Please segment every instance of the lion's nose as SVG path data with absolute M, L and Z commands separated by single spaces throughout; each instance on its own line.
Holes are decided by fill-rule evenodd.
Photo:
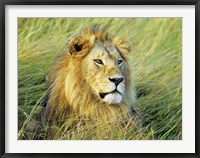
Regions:
M 108 78 L 110 81 L 115 83 L 116 85 L 116 86 L 124 80 L 124 78 L 122 77 L 118 77 L 120 78 Z

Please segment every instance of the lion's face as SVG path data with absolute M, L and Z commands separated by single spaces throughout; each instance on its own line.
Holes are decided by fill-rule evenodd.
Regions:
M 85 58 L 83 64 L 86 69 L 84 70 L 86 74 L 86 81 L 88 85 L 89 85 L 93 92 L 94 97 L 98 97 L 101 100 L 109 104 L 115 104 L 120 103 L 123 101 L 125 93 L 125 76 L 124 72 L 125 66 L 125 62 L 116 47 L 111 44 L 112 43 L 106 42 L 101 43 L 103 42 L 96 41 L 93 47 Z

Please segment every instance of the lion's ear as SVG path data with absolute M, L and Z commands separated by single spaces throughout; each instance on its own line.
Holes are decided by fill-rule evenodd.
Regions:
M 79 54 L 80 55 L 85 54 L 89 52 L 91 45 L 90 47 L 90 42 L 82 37 L 83 36 L 80 36 L 76 37 L 70 41 L 69 48 L 68 46 L 69 52 L 71 55 L 75 55 Z
M 130 52 L 131 48 L 131 47 L 130 43 L 126 40 L 121 39 L 117 38 L 113 38 L 112 40 L 113 46 L 114 44 L 121 53 L 125 53 L 126 54 Z

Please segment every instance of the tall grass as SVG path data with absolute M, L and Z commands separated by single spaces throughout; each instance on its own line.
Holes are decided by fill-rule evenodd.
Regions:
M 114 34 L 116 33 L 120 36 L 128 39 L 132 45 L 131 58 L 135 76 L 133 79 L 135 82 L 138 97 L 136 106 L 140 109 L 143 117 L 142 122 L 142 127 L 137 132 L 125 131 L 121 131 L 116 128 L 111 135 L 104 139 L 140 139 L 145 140 L 149 139 L 166 140 L 177 140 L 182 139 L 182 18 L 19 18 L 18 21 L 18 139 L 37 139 L 36 134 L 38 132 L 30 129 L 33 125 L 32 123 L 42 107 L 38 106 L 45 95 L 47 88 L 45 82 L 45 76 L 53 63 L 57 55 L 61 53 L 65 50 L 70 39 L 77 35 L 83 27 L 96 23 L 110 26 L 109 31 Z M 66 121 L 66 125 L 57 130 L 68 134 L 50 137 L 47 133 L 41 133 L 44 139 L 103 139 L 101 133 L 95 134 L 90 130 L 79 129 L 78 132 L 71 129 L 67 129 L 67 124 L 71 123 Z

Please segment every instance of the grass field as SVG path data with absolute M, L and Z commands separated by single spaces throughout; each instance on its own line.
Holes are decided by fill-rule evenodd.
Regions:
M 142 127 L 135 134 L 129 131 L 123 132 L 115 130 L 112 135 L 108 135 L 107 139 L 116 139 L 163 140 L 178 140 L 182 139 L 182 18 L 29 18 L 19 18 L 18 21 L 18 139 L 37 139 L 37 132 L 29 129 L 35 116 L 41 108 L 39 105 L 47 92 L 47 88 L 45 82 L 45 76 L 53 63 L 57 55 L 61 53 L 65 50 L 70 39 L 77 35 L 83 27 L 96 23 L 110 26 L 109 29 L 113 34 L 117 34 L 128 39 L 132 45 L 131 58 L 135 76 L 134 80 L 136 85 L 138 98 L 136 106 L 140 109 L 143 117 L 142 122 Z M 78 132 L 74 132 L 68 137 L 49 137 L 45 132 L 40 134 L 45 135 L 44 139 L 102 139 L 101 134 L 97 135 L 89 135 L 93 131 L 83 130 Z

